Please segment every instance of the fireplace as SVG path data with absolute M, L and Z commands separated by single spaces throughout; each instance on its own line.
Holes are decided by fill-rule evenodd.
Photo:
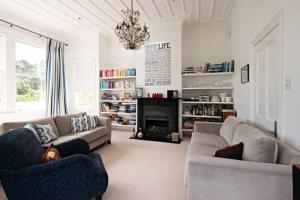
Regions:
M 171 133 L 178 133 L 178 113 L 179 99 L 159 98 L 138 98 L 138 112 L 137 125 L 141 130 L 143 134 L 143 139 L 161 141 L 171 141 Z

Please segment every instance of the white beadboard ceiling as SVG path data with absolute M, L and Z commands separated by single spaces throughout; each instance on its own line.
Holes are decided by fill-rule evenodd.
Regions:
M 130 0 L 0 0 L 0 19 L 2 10 L 13 15 L 41 26 L 46 27 L 51 30 L 65 34 L 72 34 L 79 31 L 92 30 L 97 30 L 101 33 L 107 35 L 111 35 L 117 22 L 122 21 L 121 9 L 125 9 L 130 8 Z M 141 15 L 141 20 L 146 22 L 153 21 L 171 19 L 176 19 L 179 17 L 184 17 L 187 22 L 194 23 L 200 23 L 225 20 L 229 17 L 231 11 L 235 0 L 134 0 L 134 9 L 140 11 Z

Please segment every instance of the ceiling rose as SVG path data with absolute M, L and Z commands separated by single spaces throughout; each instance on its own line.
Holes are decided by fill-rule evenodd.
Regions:
M 119 40 L 123 45 L 125 49 L 136 50 L 140 48 L 150 37 L 150 34 L 149 29 L 146 25 L 142 26 L 141 25 L 139 19 L 140 15 L 140 11 L 134 11 L 133 8 L 133 0 L 131 0 L 131 9 L 124 10 L 120 11 L 123 13 L 124 17 L 124 21 L 118 24 L 115 29 L 115 32 L 119 39 Z

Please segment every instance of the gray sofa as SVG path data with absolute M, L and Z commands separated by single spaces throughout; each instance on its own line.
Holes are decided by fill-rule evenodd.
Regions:
M 271 136 L 265 132 L 234 117 L 228 117 L 223 124 L 214 124 L 202 122 L 196 122 L 187 154 L 185 183 L 188 191 L 188 200 L 218 200 L 220 199 L 229 200 L 292 200 L 292 169 L 291 165 L 295 163 L 300 163 L 300 153 Z M 213 157 L 215 151 L 226 146 L 239 143 L 244 142 L 243 160 L 236 160 Z
M 52 126 L 54 133 L 59 137 L 55 140 L 50 142 L 51 143 L 58 144 L 78 138 L 80 138 L 88 142 L 90 149 L 93 149 L 104 143 L 111 143 L 111 119 L 107 117 L 100 117 L 101 126 L 91 130 L 82 132 L 76 133 L 75 134 L 71 132 L 71 117 L 78 117 L 81 113 L 73 114 L 56 116 L 51 118 L 47 118 L 30 121 L 16 122 L 6 122 L 0 125 L 0 134 L 4 133 L 12 129 L 23 127 L 28 123 L 32 123 L 44 125 L 49 124 Z

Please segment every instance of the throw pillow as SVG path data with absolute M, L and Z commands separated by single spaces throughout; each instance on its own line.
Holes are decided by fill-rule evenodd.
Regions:
M 53 161 L 61 159 L 61 156 L 59 152 L 52 143 L 47 149 L 44 154 L 42 158 L 42 162 L 45 163 L 51 161 Z
M 231 159 L 242 160 L 243 150 L 244 145 L 241 141 L 241 143 L 234 145 L 226 147 L 222 149 L 216 151 L 215 153 L 215 157 L 226 158 Z
M 78 117 L 73 117 L 71 118 L 72 132 L 75 133 L 76 133 L 89 130 L 88 120 L 88 116 L 86 115 Z
M 57 136 L 54 132 L 52 126 L 50 124 L 46 125 L 30 124 L 28 124 L 23 127 L 26 128 L 32 131 L 33 133 L 41 143 L 41 144 L 45 144 L 50 142 L 56 139 L 57 139 Z
M 100 122 L 100 118 L 98 116 L 94 115 L 89 115 L 88 118 L 89 118 L 88 123 L 89 121 L 89 128 L 92 129 L 96 128 L 101 126 Z

